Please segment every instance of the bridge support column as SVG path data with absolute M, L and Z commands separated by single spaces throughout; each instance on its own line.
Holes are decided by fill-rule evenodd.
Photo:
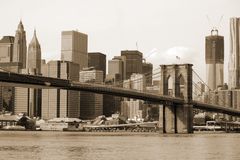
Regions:
M 159 113 L 159 123 L 160 133 L 193 133 L 193 114 L 192 109 L 193 109 L 192 105 L 186 104 L 182 105 L 170 106 L 163 106 L 165 105 L 160 106 Z
M 177 133 L 176 130 L 176 117 L 175 110 L 176 112 L 175 107 L 175 106 L 165 106 L 165 133 Z
M 176 126 L 175 128 L 176 124 L 175 108 L 174 106 L 166 105 L 168 106 L 162 105 L 161 104 L 159 111 L 159 123 L 160 133 L 176 133 Z
M 183 104 L 185 105 L 177 106 L 176 109 L 176 116 L 177 120 L 176 120 L 177 122 L 176 123 L 177 133 L 193 133 L 193 106 L 189 104 Z
M 159 120 L 158 124 L 159 132 L 161 133 L 165 133 L 165 113 L 164 115 L 165 111 L 165 106 L 163 105 L 159 105 Z

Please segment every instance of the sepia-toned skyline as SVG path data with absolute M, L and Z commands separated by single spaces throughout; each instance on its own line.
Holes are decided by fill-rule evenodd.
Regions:
M 1 2 L 0 10 L 2 22 L 0 33 L 0 37 L 7 35 L 14 35 L 19 20 L 22 19 L 26 31 L 27 43 L 31 40 L 34 28 L 36 28 L 38 37 L 41 44 L 42 52 L 42 57 L 48 60 L 55 59 L 60 59 L 61 53 L 61 31 L 66 30 L 76 30 L 88 34 L 88 51 L 93 52 L 98 51 L 107 55 L 107 59 L 111 59 L 114 55 L 118 55 L 121 50 L 130 50 L 137 49 L 144 53 L 144 57 L 156 67 L 158 64 L 167 63 L 174 63 L 193 62 L 197 71 L 201 73 L 202 77 L 205 77 L 205 63 L 204 59 L 205 51 L 205 36 L 209 35 L 212 26 L 217 26 L 220 35 L 224 36 L 225 44 L 225 61 L 224 65 L 225 71 L 225 82 L 227 82 L 227 68 L 229 56 L 229 19 L 240 15 L 240 12 L 237 7 L 240 3 L 238 0 L 233 0 L 230 2 L 226 0 L 199 1 L 183 0 L 160 1 L 156 0 L 130 1 L 125 0 L 119 1 L 104 0 L 100 1 L 94 0 L 87 1 L 83 0 L 78 1 L 72 0 L 54 1 L 32 1 L 28 0 L 20 1 L 15 0 L 5 1 Z M 223 19 L 219 22 L 223 14 Z M 207 14 L 210 20 L 207 19 Z M 180 57 L 180 60 L 175 57 Z

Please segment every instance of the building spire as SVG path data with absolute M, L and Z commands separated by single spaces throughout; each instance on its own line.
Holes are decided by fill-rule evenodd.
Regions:
M 30 45 L 40 45 L 37 38 L 36 33 L 36 29 L 34 27 L 34 32 L 33 37 L 30 43 Z
M 20 19 L 20 21 L 18 25 L 18 30 L 20 31 L 24 31 L 24 27 L 22 23 L 22 19 Z

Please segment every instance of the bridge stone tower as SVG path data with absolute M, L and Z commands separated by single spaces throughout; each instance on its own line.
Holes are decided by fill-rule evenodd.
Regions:
M 161 71 L 160 94 L 165 95 L 182 98 L 184 99 L 184 103 L 182 104 L 168 103 L 170 104 L 164 104 L 160 107 L 159 120 L 159 127 L 162 127 L 162 132 L 165 133 L 192 133 L 193 131 L 193 125 L 192 123 L 193 119 L 192 104 L 191 106 L 192 96 L 192 64 L 175 64 L 173 65 L 161 65 Z

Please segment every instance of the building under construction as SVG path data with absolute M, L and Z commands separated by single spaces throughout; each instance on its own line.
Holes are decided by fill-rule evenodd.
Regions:
M 218 86 L 222 86 L 224 81 L 224 37 L 218 35 L 218 31 L 217 29 L 213 29 L 211 32 L 211 35 L 206 37 L 205 40 L 205 58 L 207 69 L 207 76 L 206 74 L 207 80 L 207 84 L 209 87 L 209 89 L 213 90 L 217 89 Z

